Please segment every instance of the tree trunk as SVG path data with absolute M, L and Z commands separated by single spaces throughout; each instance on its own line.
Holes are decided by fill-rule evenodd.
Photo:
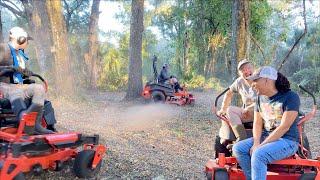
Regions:
M 131 10 L 131 14 L 132 12 L 131 19 L 130 32 L 130 36 L 129 65 L 129 72 L 128 87 L 126 95 L 126 99 L 133 99 L 139 97 L 142 91 L 142 57 L 142 34 L 144 29 L 143 24 L 144 2 L 144 0 L 134 0 L 132 1 Z
M 54 63 L 57 93 L 67 96 L 72 95 L 73 91 L 73 81 L 71 70 L 71 58 L 70 58 L 67 35 L 66 26 L 62 13 L 62 8 L 61 1 L 51 0 L 47 0 L 46 3 L 48 13 L 52 32 L 51 36 L 52 36 L 53 45 L 52 50 L 54 58 Z
M 208 47 L 207 53 L 207 57 L 205 61 L 204 70 L 204 74 L 205 78 L 208 78 L 209 76 L 209 70 L 210 62 L 212 58 L 213 54 L 212 56 L 212 52 L 211 48 L 213 47 Z
M 213 76 L 215 72 L 215 68 L 216 62 L 218 58 L 217 56 L 218 50 L 213 48 L 212 51 L 212 56 L 209 67 L 209 77 L 212 77 Z
M 89 66 L 90 78 L 90 84 L 91 88 L 96 89 L 97 89 L 97 83 L 98 75 L 97 70 L 98 72 L 97 66 L 99 62 L 98 59 L 98 51 L 99 47 L 98 40 L 98 26 L 99 14 L 99 10 L 100 0 L 93 0 L 90 18 L 89 27 L 89 54 L 88 52 L 89 57 L 88 57 L 90 62 Z
M 188 33 L 186 30 L 185 34 L 184 39 L 183 43 L 184 41 L 183 48 L 184 46 L 183 53 L 183 70 L 184 74 L 188 72 L 189 70 L 189 52 L 190 46 Z
M 2 9 L 0 6 L 0 43 L 3 43 L 4 42 L 3 33 L 2 19 Z
M 237 63 L 243 59 L 248 58 L 248 44 L 247 44 L 250 39 L 249 32 L 249 0 L 235 0 L 233 1 L 232 12 L 232 61 L 231 59 L 232 78 L 238 77 L 237 76 Z M 233 103 L 234 104 L 238 106 L 241 106 L 241 100 L 240 96 L 235 96 Z
M 232 63 L 231 62 L 230 53 L 227 52 L 229 51 L 224 50 L 224 56 L 226 69 L 228 74 L 232 74 L 231 65 Z
M 248 58 L 248 41 L 250 41 L 249 32 L 249 1 L 247 0 L 235 0 L 233 1 L 232 14 L 232 65 L 231 63 L 232 70 L 232 76 L 235 77 L 237 76 L 237 63 L 243 59 Z
M 37 59 L 40 69 L 41 73 L 48 74 L 46 75 L 50 77 L 49 79 L 52 84 L 54 81 L 53 74 L 48 73 L 52 72 L 53 60 L 51 53 L 51 49 L 52 41 L 50 34 L 51 34 L 48 13 L 46 6 L 46 2 L 44 1 L 40 1 L 32 0 L 31 3 L 33 8 L 31 20 L 29 23 L 29 27 L 32 28 L 32 34 L 31 34 L 34 39 L 35 49 Z

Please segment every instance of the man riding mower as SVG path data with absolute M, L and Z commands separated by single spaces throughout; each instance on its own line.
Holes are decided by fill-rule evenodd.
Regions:
M 99 135 L 90 136 L 86 136 L 76 132 L 62 133 L 53 132 L 46 129 L 46 123 L 43 123 L 42 114 L 39 106 L 32 105 L 21 113 L 16 115 L 9 101 L 3 98 L 0 100 L 1 104 L 5 101 L 6 105 L 0 104 L 0 120 L 1 124 L 0 131 L 0 179 L 24 179 L 24 173 L 31 172 L 35 174 L 39 174 L 44 170 L 49 169 L 59 171 L 64 167 L 65 162 L 75 159 L 74 164 L 74 173 L 81 178 L 88 178 L 93 176 L 100 170 L 102 159 L 106 151 L 106 147 L 99 144 Z M 5 74 L 16 72 L 15 68 L 10 67 L 6 68 L 2 67 L 0 71 L 0 77 Z M 33 74 L 31 75 L 37 77 L 44 82 L 44 90 L 47 90 L 47 84 L 40 75 Z M 24 105 L 25 105 L 23 101 L 19 101 Z
M 106 151 L 106 147 L 99 144 L 99 135 L 89 136 L 85 136 L 80 133 L 73 132 L 67 133 L 58 133 L 50 130 L 48 125 L 54 125 L 55 121 L 50 123 L 50 118 L 54 117 L 53 110 L 49 113 L 44 112 L 44 107 L 52 107 L 45 104 L 45 95 L 47 91 L 47 82 L 40 76 L 33 73 L 24 67 L 23 68 L 26 57 L 23 50 L 27 46 L 28 35 L 20 28 L 13 28 L 10 32 L 10 41 L 7 45 L 0 44 L 0 143 L 0 179 L 24 179 L 24 173 L 31 172 L 38 174 L 46 169 L 57 170 L 61 170 L 66 162 L 75 159 L 74 164 L 74 171 L 76 175 L 81 178 L 86 178 L 91 177 L 97 173 L 101 166 L 102 158 Z M 26 77 L 38 77 L 44 84 L 36 84 L 34 80 L 26 80 Z M 32 84 L 25 84 L 27 82 Z
M 263 67 L 249 77 L 253 82 L 253 86 L 259 95 L 256 102 L 252 136 L 235 144 L 232 149 L 228 149 L 230 154 L 220 152 L 215 160 L 209 160 L 206 165 L 205 170 L 207 179 L 217 179 L 221 180 L 232 179 L 289 179 L 320 179 L 320 174 L 316 173 L 320 171 L 320 157 L 317 159 L 311 159 L 311 154 L 307 138 L 304 132 L 304 122 L 313 118 L 316 112 L 316 102 L 314 96 L 310 93 L 314 101 L 313 111 L 307 115 L 298 114 L 300 102 L 298 95 L 289 89 L 290 87 L 289 81 L 280 73 L 270 67 Z M 218 118 L 230 126 L 230 121 L 227 117 L 216 114 Z M 217 97 L 215 104 L 216 106 L 218 99 L 223 93 Z M 228 142 L 233 143 L 234 138 Z M 299 87 L 308 93 L 303 87 Z
M 237 141 L 243 140 L 243 139 L 247 138 L 247 133 L 245 129 L 244 124 L 248 126 L 248 125 L 252 124 L 253 119 L 253 115 L 254 99 L 256 97 L 256 93 L 251 86 L 252 81 L 247 80 L 246 78 L 253 74 L 254 68 L 251 62 L 245 59 L 239 62 L 238 67 L 238 72 L 240 76 L 238 77 L 224 93 L 225 93 L 222 103 L 221 109 L 217 113 L 222 116 L 226 116 L 230 121 L 230 125 Z M 220 146 L 219 144 L 224 144 L 228 143 L 225 139 L 230 139 L 228 131 L 230 127 L 225 124 L 223 126 L 224 131 L 220 131 L 220 137 L 226 137 L 219 140 L 217 137 L 217 141 L 221 141 L 216 143 L 218 149 L 225 150 L 224 146 Z M 230 106 L 232 98 L 234 93 L 240 94 L 243 104 L 242 108 L 234 106 Z M 212 111 L 216 112 L 216 108 Z M 228 148 L 232 148 L 230 144 Z
M 46 92 L 41 84 L 36 84 L 32 79 L 31 81 L 28 77 L 34 74 L 26 68 L 26 63 L 29 59 L 24 51 L 27 47 L 29 42 L 28 41 L 32 39 L 22 28 L 18 27 L 13 27 L 9 32 L 9 42 L 7 43 L 0 44 L 0 69 L 6 69 L 6 73 L 4 73 L 0 79 L 1 86 L 0 87 L 0 91 L 5 99 L 9 100 L 11 102 L 7 104 L 6 102 L 7 106 L 12 106 L 12 111 L 17 117 L 16 121 L 26 112 L 38 112 L 38 121 L 41 121 L 42 117 L 45 117 L 48 129 L 36 126 L 35 129 L 39 134 L 46 133 L 51 133 L 55 130 L 54 125 L 56 121 L 51 103 L 45 99 Z M 7 67 L 11 67 L 13 71 L 11 72 L 8 71 Z M 3 105 L 6 103 L 2 103 Z
M 158 79 L 160 83 L 164 83 L 165 85 L 165 83 L 170 84 L 174 87 L 175 91 L 176 92 L 183 91 L 183 89 L 180 85 L 176 77 L 171 75 L 171 76 L 168 75 L 169 67 L 169 66 L 166 62 L 162 67 L 162 69 L 158 78 Z
M 161 71 L 160 75 L 158 77 L 157 64 L 157 58 L 155 55 L 153 58 L 153 68 L 154 80 L 152 81 L 147 82 L 143 90 L 142 95 L 145 99 L 151 99 L 155 102 L 166 102 L 172 104 L 180 105 L 193 104 L 195 100 L 193 96 L 193 95 L 186 91 L 186 88 L 182 88 L 178 82 L 177 78 L 173 76 L 169 76 L 168 73 L 168 64 L 164 64 Z

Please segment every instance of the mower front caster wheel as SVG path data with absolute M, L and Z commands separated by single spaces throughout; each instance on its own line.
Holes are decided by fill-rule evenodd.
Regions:
M 302 174 L 299 178 L 299 180 L 314 180 L 316 177 L 316 173 L 306 173 Z
M 214 177 L 212 172 L 206 172 L 206 179 L 209 180 L 229 180 L 229 176 L 228 172 L 224 169 L 218 169 L 214 170 Z
M 101 161 L 97 164 L 96 168 L 92 169 L 92 164 L 95 152 L 94 150 L 82 150 L 76 157 L 74 163 L 74 167 L 73 167 L 75 175 L 80 178 L 88 178 L 92 177 L 97 173 L 100 171 L 101 165 Z
M 25 176 L 24 173 L 21 172 L 19 173 L 15 176 L 13 180 L 25 180 Z

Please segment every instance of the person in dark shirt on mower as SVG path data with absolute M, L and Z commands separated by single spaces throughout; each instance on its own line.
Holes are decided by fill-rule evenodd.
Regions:
M 166 62 L 163 66 L 158 79 L 160 83 L 166 83 L 170 84 L 174 86 L 175 92 L 179 92 L 180 89 L 182 92 L 183 88 L 180 85 L 176 77 L 171 75 L 170 77 L 168 72 L 169 70 L 169 66 Z
M 237 69 L 240 76 L 235 80 L 229 88 L 230 88 L 226 93 L 223 99 L 221 108 L 218 112 L 219 115 L 225 115 L 229 118 L 232 130 L 234 133 L 237 141 L 239 141 L 247 138 L 246 130 L 243 125 L 244 122 L 252 122 L 253 118 L 254 100 L 256 96 L 256 93 L 251 86 L 252 81 L 245 79 L 253 74 L 254 68 L 251 62 L 246 59 L 239 61 Z M 243 107 L 230 106 L 232 98 L 234 93 L 240 93 L 243 104 Z
M 287 78 L 270 66 L 264 66 L 258 70 L 251 76 L 247 78 L 253 81 L 252 87 L 257 91 L 259 96 L 257 97 L 254 114 L 253 137 L 236 143 L 233 147 L 233 152 L 242 168 L 247 179 L 260 180 L 266 179 L 267 171 L 267 164 L 289 157 L 295 154 L 298 149 L 299 139 L 298 127 L 297 127 L 300 102 L 299 96 L 294 92 L 290 90 L 290 84 Z
M 0 70 L 7 69 L 5 68 L 11 67 L 14 72 L 13 75 L 11 74 L 4 76 L 0 78 L 0 90 L 4 98 L 9 99 L 13 111 L 17 117 L 17 120 L 20 120 L 23 114 L 31 112 L 37 112 L 36 124 L 32 127 L 25 126 L 25 133 L 32 134 L 36 133 L 40 134 L 53 133 L 51 130 L 46 129 L 41 126 L 41 122 L 43 115 L 43 109 L 45 101 L 46 93 L 44 87 L 40 84 L 33 83 L 31 84 L 23 84 L 24 80 L 24 76 L 31 76 L 33 73 L 26 68 L 26 62 L 28 58 L 24 51 L 28 44 L 28 40 L 32 40 L 28 35 L 22 28 L 18 27 L 13 27 L 9 33 L 9 40 L 8 44 L 0 44 Z M 31 104 L 27 107 L 26 101 L 31 99 Z

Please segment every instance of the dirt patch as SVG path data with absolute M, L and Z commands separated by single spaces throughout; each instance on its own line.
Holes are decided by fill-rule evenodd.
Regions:
M 90 92 L 79 101 L 69 101 L 62 99 L 53 100 L 54 105 L 58 119 L 58 129 L 65 131 L 76 131 L 88 134 L 99 134 L 101 138 L 101 143 L 105 144 L 108 148 L 107 156 L 105 157 L 103 166 L 99 175 L 94 178 L 99 179 L 200 179 L 204 178 L 203 172 L 204 165 L 208 159 L 213 157 L 214 153 L 213 148 L 214 138 L 218 130 L 220 123 L 212 114 L 210 110 L 215 96 L 214 92 L 195 92 L 196 102 L 193 107 L 188 106 L 182 107 L 174 105 L 163 104 L 158 105 L 152 104 L 147 104 L 142 101 L 132 102 L 123 102 L 124 93 L 94 93 Z M 319 132 L 320 123 L 316 117 L 313 121 L 307 123 L 306 127 L 312 151 L 314 156 L 320 151 Z M 51 179 L 75 179 L 71 169 L 68 168 L 60 172 L 48 172 L 39 177 L 29 177 L 32 179 L 43 179 L 43 177 Z M 311 99 L 307 98 L 302 98 L 302 109 L 308 112 Z

